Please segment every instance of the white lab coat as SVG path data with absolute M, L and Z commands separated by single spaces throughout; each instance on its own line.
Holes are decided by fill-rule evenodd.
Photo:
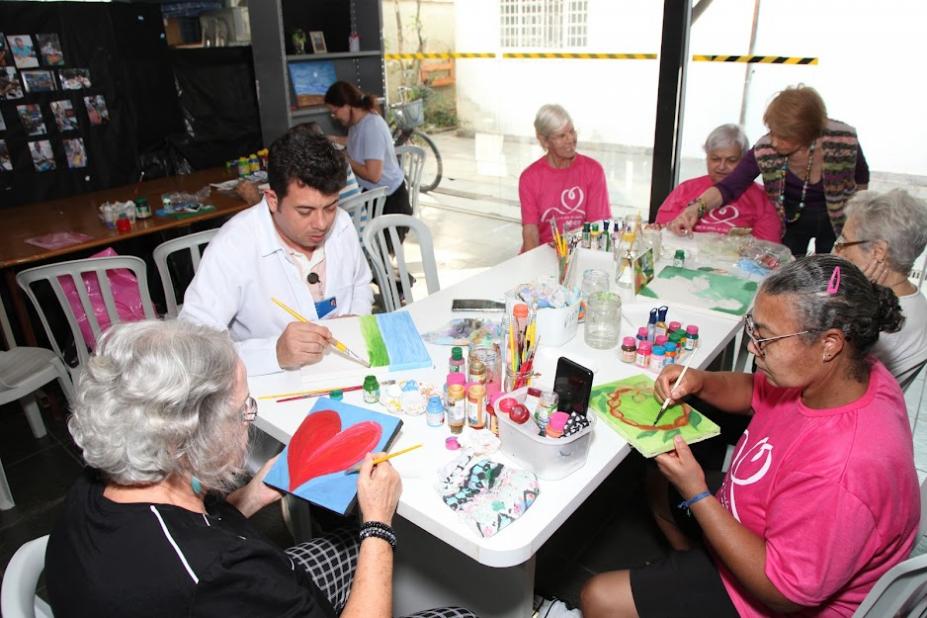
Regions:
M 267 202 L 263 201 L 238 214 L 225 224 L 207 247 L 195 276 L 185 294 L 180 318 L 228 331 L 250 375 L 261 375 L 281 371 L 276 355 L 276 341 L 293 318 L 270 300 L 276 297 L 310 320 L 318 319 L 313 298 L 305 281 L 301 279 L 298 268 L 288 260 L 281 240 L 273 224 Z M 372 305 L 371 273 L 350 216 L 340 208 L 325 243 L 325 298 L 335 296 L 338 306 L 325 318 L 349 314 L 370 314 Z

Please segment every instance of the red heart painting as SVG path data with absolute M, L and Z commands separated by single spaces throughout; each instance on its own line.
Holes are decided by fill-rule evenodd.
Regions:
M 337 412 L 330 410 L 321 410 L 308 416 L 292 437 L 288 449 L 289 488 L 291 492 L 311 479 L 324 475 L 344 470 L 358 462 L 369 452 L 375 448 L 382 435 L 382 428 L 378 423 L 371 421 L 359 422 L 341 432 L 341 418 Z

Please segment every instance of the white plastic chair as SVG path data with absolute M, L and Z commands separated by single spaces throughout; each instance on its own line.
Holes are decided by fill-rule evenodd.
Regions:
M 349 198 L 338 204 L 341 208 L 348 212 L 358 233 L 359 240 L 363 243 L 364 231 L 368 223 L 382 215 L 384 210 L 387 196 L 386 187 L 379 187 Z
M 37 584 L 45 565 L 45 555 L 49 536 L 45 535 L 24 544 L 16 551 L 6 568 L 0 593 L 0 613 L 5 618 L 52 618 L 53 614 L 48 604 L 36 595 Z
M 391 312 L 402 307 L 402 298 L 412 300 L 412 279 L 409 273 L 403 246 L 399 239 L 398 228 L 408 227 L 415 236 L 421 251 L 422 264 L 425 276 L 428 294 L 436 293 L 440 288 L 432 238 L 431 234 L 426 224 L 412 216 L 394 214 L 378 217 L 367 225 L 364 235 L 363 245 L 370 258 L 381 293 L 386 311 Z M 389 246 L 393 247 L 395 255 L 395 267 L 390 257 Z
M 68 401 L 73 399 L 73 391 L 69 373 L 64 364 L 51 350 L 32 347 L 17 347 L 6 313 L 0 300 L 0 323 L 4 336 L 10 347 L 9 351 L 0 351 L 0 406 L 18 399 L 24 410 L 27 421 L 34 436 L 40 438 L 46 435 L 47 431 L 38 405 L 32 393 L 51 381 L 57 380 Z M 0 460 L 0 510 L 10 509 L 16 506 Z
M 73 282 L 94 338 L 98 340 L 103 331 L 96 318 L 82 275 L 86 273 L 95 273 L 99 283 L 109 322 L 114 324 L 122 321 L 117 311 L 107 272 L 120 269 L 128 269 L 133 273 L 138 283 L 144 316 L 149 319 L 156 319 L 149 292 L 145 262 L 139 258 L 131 256 L 112 256 L 69 261 L 32 268 L 19 272 L 15 278 L 30 300 L 38 315 L 54 352 L 63 359 L 62 351 L 46 316 L 45 308 L 40 303 L 33 288 L 34 284 L 44 281 L 50 285 L 65 316 L 74 341 L 78 359 L 78 367 L 70 370 L 73 377 L 78 369 L 89 359 L 89 350 L 60 282 L 58 277 L 67 277 Z
M 166 317 L 176 318 L 180 309 L 178 305 L 168 263 L 170 256 L 185 249 L 189 251 L 194 274 L 199 266 L 201 255 L 201 246 L 208 244 L 220 229 L 216 228 L 179 237 L 163 242 L 154 249 L 153 256 L 163 288 L 166 305 Z
M 412 208 L 413 216 L 417 216 L 419 212 L 418 204 L 420 183 L 425 161 L 426 153 L 422 148 L 410 145 L 403 145 L 395 148 L 395 152 L 404 173 L 406 186 L 409 196 L 410 204 Z

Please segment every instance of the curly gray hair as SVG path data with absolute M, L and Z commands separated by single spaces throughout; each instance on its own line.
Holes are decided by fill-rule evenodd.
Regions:
M 544 104 L 538 111 L 534 122 L 534 126 L 537 134 L 545 139 L 562 128 L 568 123 L 572 122 L 571 118 L 567 111 L 560 105 L 556 104 Z
M 179 320 L 147 320 L 115 325 L 107 331 L 77 381 L 75 402 L 68 426 L 88 465 L 100 470 L 110 482 L 126 486 L 154 484 L 174 475 L 189 474 L 198 478 L 206 488 L 230 490 L 241 470 L 247 446 L 247 426 L 241 422 L 239 403 L 231 400 L 239 373 L 240 362 L 228 334 Z
M 749 141 L 744 131 L 739 125 L 730 123 L 721 125 L 712 130 L 706 139 L 703 148 L 706 154 L 716 149 L 732 147 L 733 146 L 739 148 L 742 156 L 749 148 Z
M 915 198 L 902 189 L 895 189 L 883 194 L 872 191 L 862 191 L 853 196 L 847 205 L 846 214 L 848 220 L 852 218 L 855 222 L 858 239 L 886 241 L 887 259 L 890 268 L 902 274 L 909 273 L 915 261 L 927 244 L 927 204 L 923 201 Z

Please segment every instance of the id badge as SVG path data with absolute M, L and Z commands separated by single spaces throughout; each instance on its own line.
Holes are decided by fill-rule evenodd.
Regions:
M 323 318 L 337 307 L 337 298 L 333 296 L 315 303 L 316 312 L 319 319 Z

